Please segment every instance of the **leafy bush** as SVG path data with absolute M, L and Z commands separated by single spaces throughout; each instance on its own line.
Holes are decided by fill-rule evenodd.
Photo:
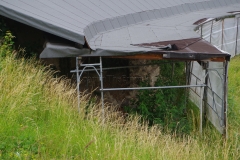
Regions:
M 4 37 L 2 37 L 0 43 L 1 47 L 0 52 L 0 56 L 1 58 L 5 57 L 11 53 L 12 53 L 14 47 L 13 46 L 14 43 L 13 40 L 14 37 L 10 31 L 7 31 Z
M 11 26 L 12 25 L 8 26 L 4 18 L 0 16 L 0 45 L 5 45 L 3 46 L 2 47 L 2 53 L 4 49 L 4 53 L 0 56 L 6 56 L 6 52 L 9 48 L 10 50 L 17 49 L 18 51 L 19 52 L 15 52 L 19 58 L 37 58 L 38 52 L 42 49 L 42 45 L 44 45 L 39 41 L 41 40 L 36 41 L 32 41 L 28 40 L 21 42 L 23 41 L 18 40 L 19 37 L 12 36 L 14 35 L 18 35 L 16 34 L 20 31 L 15 29 Z M 18 28 L 18 24 L 17 22 L 15 28 Z M 6 51 L 4 48 L 6 48 L 7 47 Z M 34 37 L 34 36 L 35 35 L 31 36 Z
M 191 126 L 187 119 L 186 108 L 186 89 L 176 88 L 178 89 L 168 89 L 146 90 L 142 90 L 138 92 L 137 98 L 132 104 L 137 107 L 126 107 L 126 110 L 131 113 L 136 113 L 142 115 L 143 119 L 147 120 L 149 123 L 149 125 L 159 124 L 165 128 L 165 129 L 169 129 L 178 133 L 187 133 L 191 130 Z M 183 62 L 177 62 L 172 65 L 164 62 L 165 63 L 159 63 L 160 67 L 160 74 L 156 83 L 155 82 L 155 86 L 172 86 L 181 85 L 185 84 L 185 77 L 184 68 L 185 66 Z M 141 83 L 140 86 L 145 87 L 150 85 L 149 83 L 150 79 Z M 174 70 L 172 69 L 174 65 Z
M 16 38 L 12 35 L 11 31 L 9 31 L 6 25 L 6 24 L 2 18 L 0 18 L 0 46 L 1 44 L 0 53 L 0 58 L 4 58 L 5 57 L 11 53 L 12 53 L 12 52 L 14 48 L 14 43 L 13 39 Z

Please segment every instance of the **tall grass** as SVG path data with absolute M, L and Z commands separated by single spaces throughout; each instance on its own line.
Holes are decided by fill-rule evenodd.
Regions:
M 240 72 L 237 66 L 238 56 L 231 63 L 229 80 L 230 95 L 231 101 L 230 105 L 229 136 L 228 140 L 224 141 L 219 133 L 213 129 L 208 125 L 201 137 L 195 132 L 188 136 L 178 137 L 173 134 L 166 133 L 162 133 L 158 126 L 153 126 L 149 128 L 147 124 L 142 125 L 138 123 L 140 117 L 136 116 L 125 118 L 118 112 L 114 110 L 114 106 L 106 105 L 106 115 L 105 124 L 102 123 L 101 114 L 101 110 L 98 104 L 90 104 L 89 114 L 85 115 L 85 106 L 89 104 L 90 100 L 88 95 L 82 95 L 81 110 L 79 115 L 76 106 L 76 90 L 63 78 L 53 78 L 53 73 L 34 60 L 16 59 L 12 54 L 0 59 L 0 159 L 145 159 L 240 159 L 240 151 L 239 115 L 239 105 L 240 100 L 237 93 L 240 92 L 239 88 Z

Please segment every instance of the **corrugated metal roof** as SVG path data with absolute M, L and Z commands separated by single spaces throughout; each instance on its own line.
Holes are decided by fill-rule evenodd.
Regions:
M 194 38 L 198 38 L 201 36 L 193 30 L 197 27 L 194 24 L 197 20 L 205 18 L 209 19 L 218 17 L 226 15 L 228 11 L 233 10 L 240 7 L 240 0 L 239 3 L 223 7 L 218 7 L 210 9 L 195 11 L 189 13 L 185 13 L 172 15 L 167 17 L 150 20 L 144 22 L 126 26 L 127 27 L 119 27 L 118 29 L 114 29 L 97 33 L 92 37 L 88 39 L 88 43 L 95 52 L 100 49 L 105 50 L 123 50 L 123 52 L 131 52 L 131 51 L 135 52 L 136 50 L 135 45 L 133 48 L 132 44 L 147 43 L 157 42 L 164 41 L 177 40 Z M 145 49 L 146 52 L 148 49 Z
M 86 39 L 92 50 L 92 54 L 101 55 L 102 51 L 114 55 L 114 52 L 125 54 L 139 53 L 143 53 L 153 50 L 149 48 L 134 46 L 131 44 L 147 43 L 163 41 L 186 39 L 195 38 L 199 38 L 198 34 L 194 32 L 195 25 L 192 24 L 201 18 L 213 18 L 229 14 L 228 12 L 239 10 L 240 6 L 240 0 L 153 0 L 104 0 L 0 0 L 0 14 L 7 17 L 34 27 L 80 44 L 84 44 Z

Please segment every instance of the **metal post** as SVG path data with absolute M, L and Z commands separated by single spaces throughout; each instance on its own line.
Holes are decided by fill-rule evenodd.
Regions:
M 212 37 L 213 25 L 213 19 L 212 21 L 211 27 L 210 38 L 210 43 L 212 43 Z
M 227 106 L 228 108 L 227 104 L 227 100 L 228 86 L 228 61 L 225 62 L 224 78 L 224 98 L 223 96 L 224 100 L 224 107 L 223 105 L 224 109 L 224 124 L 223 135 L 226 139 L 227 137 Z
M 224 18 L 222 21 L 222 38 L 221 45 L 221 49 L 223 49 L 224 37 Z
M 200 127 L 199 128 L 200 134 L 202 134 L 202 130 L 203 116 L 202 118 L 203 114 L 203 91 L 204 87 L 201 87 L 200 90 L 200 95 L 201 93 L 200 98 Z M 201 84 L 203 82 L 202 78 L 201 80 Z
M 173 81 L 174 73 L 174 69 L 175 63 L 172 63 L 172 77 L 171 81 Z
M 103 122 L 104 124 L 104 118 L 105 120 L 104 116 L 105 118 L 104 106 L 104 102 L 103 87 L 103 81 L 102 66 L 102 57 L 100 57 L 100 76 L 101 90 L 100 89 L 101 93 L 101 97 L 102 109 L 102 114 Z
M 238 45 L 237 47 L 238 44 L 238 37 L 239 27 L 238 29 L 239 23 L 239 17 L 237 17 L 237 27 L 236 36 L 236 40 L 235 53 L 235 57 L 237 54 Z
M 88 91 L 89 86 L 88 88 L 89 80 L 89 71 L 87 71 L 87 82 L 86 80 L 87 85 L 86 83 L 87 89 L 86 89 L 88 93 L 89 89 Z M 90 59 L 88 57 L 88 63 L 90 63 Z
M 185 63 L 185 66 L 186 70 L 185 68 L 186 72 L 186 85 L 190 85 L 189 79 L 190 73 L 190 62 L 186 61 Z M 189 96 L 189 92 L 188 94 L 189 88 L 186 88 L 185 91 L 185 108 L 187 105 L 187 100 Z
M 190 85 L 174 86 L 164 86 L 148 87 L 142 87 L 126 88 L 105 88 L 100 90 L 105 91 L 116 91 L 131 90 L 142 90 L 157 89 L 166 89 L 173 88 L 171 89 L 176 88 L 184 88 L 199 87 L 204 87 L 207 85 L 203 84 L 196 85 L 198 84 L 194 85 Z
M 200 90 L 200 122 L 199 126 L 200 124 L 199 128 L 200 134 L 202 134 L 203 124 L 203 100 L 205 87 L 201 87 Z M 206 87 L 205 80 L 207 72 L 207 69 L 205 75 L 204 77 L 201 77 L 201 82 L 199 83 L 204 84 L 205 84 Z M 205 69 L 203 65 L 203 70 L 205 70 L 206 68 Z
M 122 69 L 129 68 L 135 68 L 143 66 L 156 65 L 158 65 L 154 63 L 152 64 L 145 64 L 141 65 L 129 66 L 116 67 L 112 67 L 102 68 L 103 71 L 108 70 Z M 100 70 L 100 68 L 95 68 L 97 69 L 87 69 L 84 71 L 93 71 Z M 163 64 L 167 64 L 174 63 L 176 62 L 167 62 L 165 63 L 160 63 L 160 65 Z M 77 70 L 72 70 L 71 73 L 75 73 L 76 71 Z M 83 66 L 84 66 L 84 64 L 80 65 Z M 82 70 L 79 70 L 80 73 Z M 100 65 L 100 64 L 101 63 L 97 64 Z M 94 63 L 93 65 L 95 65 Z
M 77 90 L 78 104 L 78 110 L 80 114 L 80 84 L 79 69 L 79 61 L 77 60 L 79 60 L 77 56 L 76 58 L 76 69 L 77 83 Z
M 206 70 L 205 79 L 205 83 L 206 87 L 204 87 L 204 93 L 203 93 L 204 95 L 203 99 L 204 97 L 204 104 L 203 113 L 204 119 L 202 120 L 206 121 L 206 116 L 207 112 L 205 111 L 207 111 L 208 99 L 208 88 L 209 74 L 209 69 L 208 71 L 209 66 L 209 62 L 206 62 Z

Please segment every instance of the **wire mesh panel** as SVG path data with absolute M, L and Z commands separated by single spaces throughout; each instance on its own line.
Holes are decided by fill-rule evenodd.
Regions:
M 190 85 L 198 84 L 202 84 L 205 82 L 203 81 L 205 74 L 206 74 L 201 65 L 197 62 L 191 62 L 190 69 Z M 190 92 L 189 94 L 190 98 L 196 105 L 196 106 L 200 108 L 201 102 L 201 88 L 193 87 L 191 87 L 189 92 Z
M 190 99 L 203 113 L 206 117 L 216 128 L 219 132 L 223 134 L 226 126 L 225 125 L 226 120 L 225 115 L 225 93 L 226 91 L 224 87 L 225 71 L 225 66 L 224 68 L 225 63 L 221 62 L 208 62 L 204 67 L 197 62 L 192 62 L 192 64 L 190 70 L 190 84 L 197 84 L 204 83 L 207 85 L 204 89 L 204 93 L 201 92 L 201 88 L 193 88 L 195 87 L 190 88 Z M 203 111 L 201 108 L 203 104 Z M 205 94 L 202 97 L 201 94 Z
M 208 74 L 207 79 L 206 96 L 205 101 L 206 107 L 205 105 L 206 111 L 206 115 L 207 117 L 217 129 L 218 131 L 222 133 L 224 132 L 225 124 L 224 126 L 226 119 L 225 121 L 224 114 L 224 91 L 225 93 L 224 86 L 224 74 L 225 72 L 224 63 L 220 62 L 209 62 L 209 68 L 207 72 Z
M 205 114 L 212 124 L 216 127 L 218 131 L 224 134 L 226 130 L 226 123 L 227 115 L 226 117 L 227 105 L 227 96 L 226 98 L 227 92 L 227 72 L 228 66 L 227 62 L 208 62 L 208 69 L 206 70 L 205 83 L 206 83 L 204 100 Z M 209 22 L 202 25 L 197 32 L 201 34 L 202 38 L 208 41 L 213 45 L 220 49 L 229 53 L 233 57 L 236 55 L 240 54 L 240 37 L 239 30 L 240 24 L 239 15 L 229 17 L 225 17 L 215 20 Z M 202 68 L 197 62 L 193 62 L 192 67 L 192 71 L 190 77 L 191 78 L 190 82 L 195 83 L 202 78 L 202 75 L 198 73 L 201 72 Z M 199 108 L 200 101 L 199 97 L 199 93 L 194 88 L 190 88 L 190 98 Z

